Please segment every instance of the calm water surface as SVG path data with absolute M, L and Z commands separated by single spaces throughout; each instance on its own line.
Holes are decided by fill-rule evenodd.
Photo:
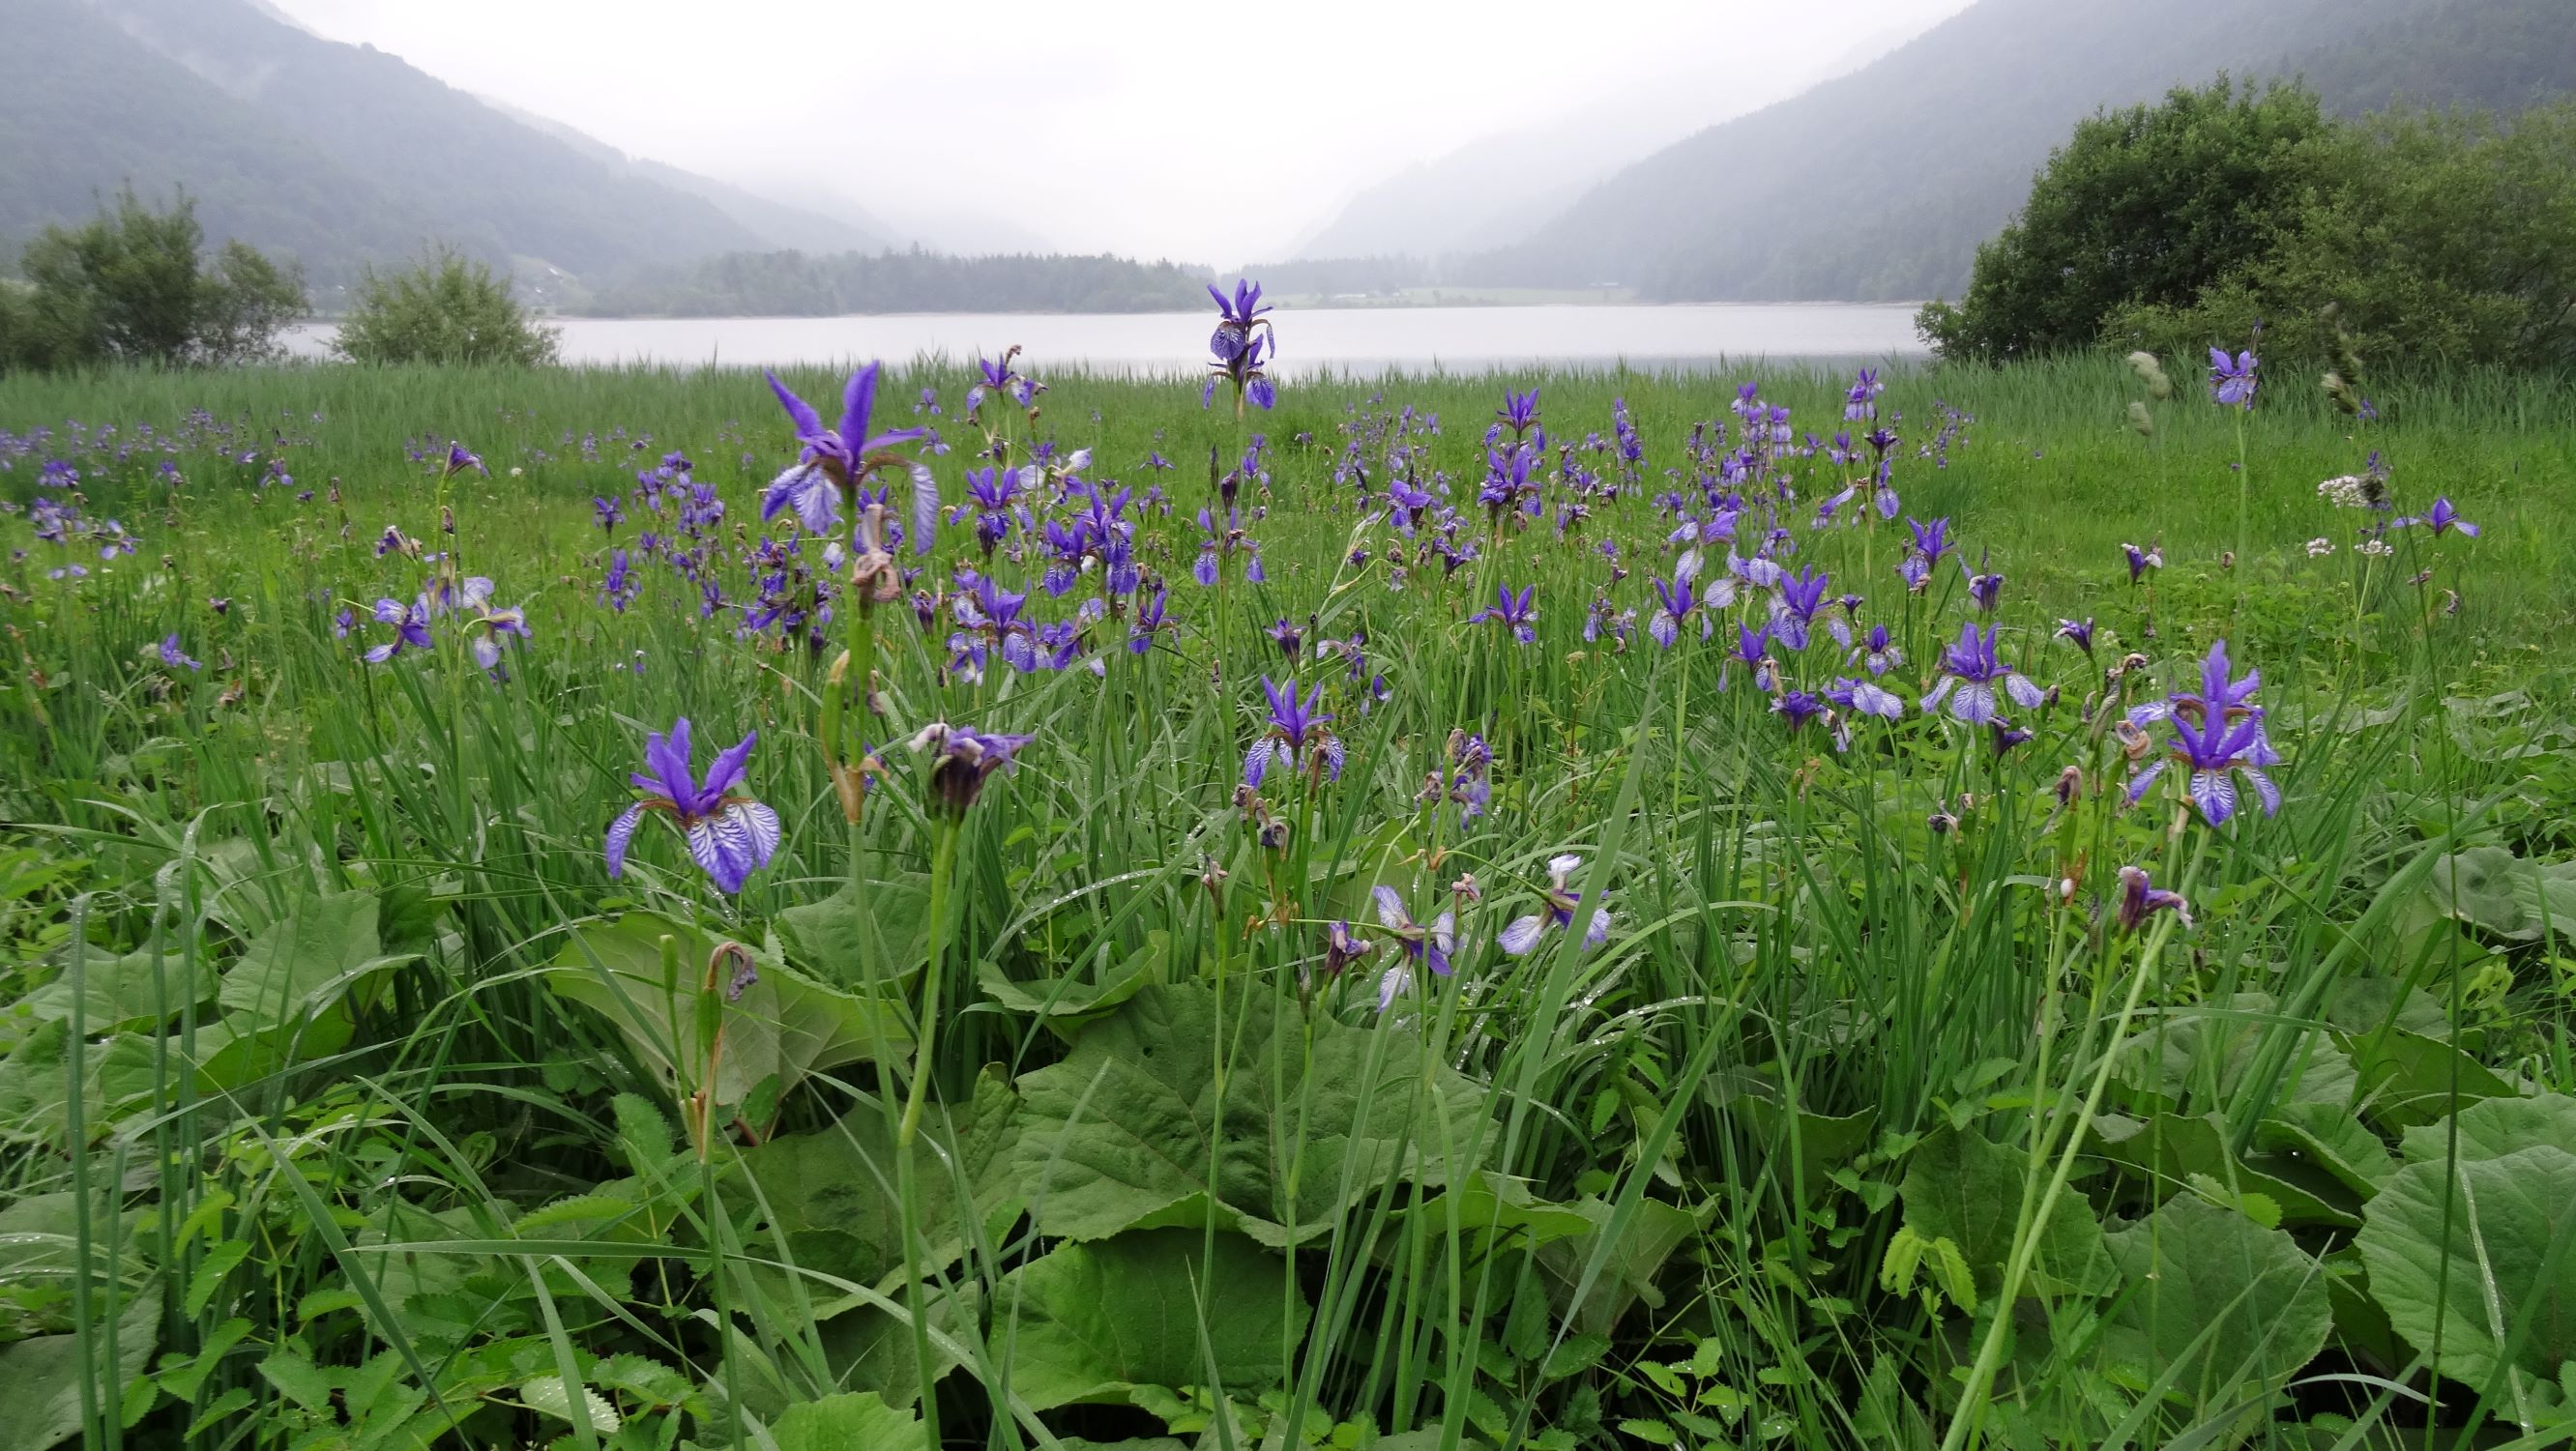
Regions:
M 1722 359 L 1898 359 L 1925 354 L 1912 329 L 1912 304 L 1595 305 L 1283 310 L 1275 314 L 1283 346 L 1281 372 L 1480 369 L 1534 365 L 1679 368 L 1713 365 Z M 1071 365 L 1144 372 L 1195 371 L 1204 364 L 1211 311 L 1163 314 L 905 314 L 819 318 L 561 319 L 564 361 L 581 364 L 780 365 L 941 356 L 960 361 L 1020 343 L 1038 370 Z M 288 344 L 301 355 L 323 354 L 334 331 L 326 324 L 296 329 Z

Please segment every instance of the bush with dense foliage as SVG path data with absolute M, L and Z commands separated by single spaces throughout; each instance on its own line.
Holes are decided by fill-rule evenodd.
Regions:
M 78 230 L 50 226 L 27 248 L 20 267 L 25 281 L 0 295 L 0 369 L 55 369 L 121 362 L 174 366 L 275 360 L 282 355 L 277 336 L 307 306 L 300 268 L 232 240 L 208 259 L 192 199 L 181 192 L 167 210 L 153 210 L 130 191 Z
M 2248 93 L 2223 82 L 2201 90 L 2177 89 L 2162 104 L 2089 119 L 2039 176 L 2020 218 L 1982 248 L 1965 298 L 1926 306 L 1917 328 L 1944 357 L 1994 361 L 2101 345 L 2183 352 L 2248 338 L 2262 322 L 2264 356 L 2276 362 L 2370 358 L 2376 363 L 2469 362 L 2556 368 L 2576 359 L 2576 102 L 2502 118 L 2475 112 L 2384 115 L 2341 124 L 2323 116 L 2313 96 L 2295 87 Z
M 546 365 L 557 361 L 558 331 L 536 322 L 511 294 L 509 280 L 495 276 L 485 264 L 442 248 L 413 267 L 388 274 L 368 269 L 357 286 L 355 307 L 341 325 L 333 350 L 351 361 L 374 364 Z

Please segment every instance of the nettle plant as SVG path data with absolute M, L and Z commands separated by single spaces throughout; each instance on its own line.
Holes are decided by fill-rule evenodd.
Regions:
M 2525 696 L 2450 700 L 2439 594 L 2476 534 L 2446 499 L 2404 518 L 2378 459 L 2325 495 L 2364 513 L 2328 631 L 2251 664 L 2268 590 L 2242 528 L 2231 571 L 2164 578 L 2158 543 L 2101 559 L 2089 617 L 2046 615 L 1952 516 L 1907 513 L 1904 475 L 1973 464 L 1975 419 L 1941 403 L 1915 428 L 1864 370 L 1822 439 L 1756 386 L 1653 443 L 1623 398 L 1580 437 L 1530 388 L 1454 447 L 1437 414 L 1372 398 L 1287 441 L 1248 431 L 1247 408 L 1281 410 L 1270 313 L 1248 283 L 1219 298 L 1209 386 L 1236 393 L 1196 499 L 1156 446 L 1127 486 L 1053 432 L 1017 349 L 978 365 L 953 418 L 933 382 L 892 429 L 874 364 L 849 377 L 834 426 L 774 376 L 785 432 L 741 435 L 735 482 L 640 433 L 565 435 L 500 475 L 461 443 L 414 443 L 421 488 L 381 530 L 350 497 L 227 477 L 235 547 L 143 564 L 152 530 L 183 539 L 204 503 L 169 459 L 233 460 L 233 443 L 48 440 L 4 605 L 28 686 L 0 700 L 24 789 L 0 879 L 20 960 L 0 1092 L 12 1187 L 1 1293 L 24 1444 L 746 1446 L 2200 1444 L 2297 1437 L 2564 1435 L 2576 1352 L 2576 1098 L 2516 1000 L 2563 946 L 2576 878 L 2542 801 L 2566 784 L 2565 726 Z M 505 483 L 558 466 L 595 479 L 622 449 L 634 483 L 570 494 L 569 526 Z M 2258 361 L 2213 357 L 2213 388 L 2248 429 Z M 135 530 L 88 501 L 113 486 Z

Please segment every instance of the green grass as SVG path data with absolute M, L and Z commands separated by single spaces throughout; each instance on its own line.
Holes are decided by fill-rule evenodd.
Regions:
M 1174 507 L 1129 514 L 1178 627 L 1129 652 L 1130 600 L 1091 626 L 1072 669 L 963 678 L 905 601 L 748 638 L 659 561 L 622 614 L 598 602 L 607 553 L 656 528 L 634 481 L 677 450 L 725 502 L 707 572 L 735 602 L 789 433 L 754 372 L 278 370 L 0 382 L 0 430 L 54 429 L 0 477 L 22 507 L 50 456 L 78 467 L 83 517 L 120 519 L 138 553 L 39 542 L 16 517 L 0 610 L 0 924 L 12 945 L 0 1078 L 0 1361 L 19 1374 L 11 1444 L 777 1446 L 1119 1442 L 1382 1445 L 2548 1445 L 2564 1439 L 2576 1186 L 2565 920 L 2576 904 L 2570 744 L 2569 383 L 2463 374 L 2392 386 L 2360 427 L 2282 377 L 2244 423 L 2186 391 L 2131 433 L 2125 368 L 2089 362 L 1889 375 L 1905 515 L 1950 517 L 1966 561 L 2002 575 L 2002 658 L 2055 692 L 2017 746 L 1913 704 L 1972 608 L 1955 559 L 1905 592 L 1902 523 L 1810 529 L 1845 473 L 1820 456 L 1778 460 L 1796 552 L 1902 643 L 1905 720 L 1788 723 L 1729 651 L 1761 591 L 1664 651 L 1644 631 L 1693 424 L 1732 419 L 1733 375 L 1302 379 L 1242 427 L 1188 384 L 1050 373 L 1039 416 L 986 411 L 1018 462 L 1037 438 Z M 2161 786 L 2132 806 L 2120 709 L 2188 688 L 2218 638 L 2259 687 L 2285 804 L 2214 828 Z M 616 881 L 599 854 L 650 732 L 685 715 L 707 757 L 757 729 L 744 787 L 781 818 L 777 854 L 732 897 L 653 818 Z M 1569 534 L 1487 519 L 1482 437 L 1505 385 L 1540 384 L 1551 439 L 1608 438 L 1622 396 L 1646 447 L 1640 475 Z M 368 666 L 369 607 L 441 576 L 487 576 L 533 631 L 487 678 L 448 613 L 431 648 Z M 1443 476 L 1477 556 L 1452 573 L 1383 520 L 1391 415 L 1436 412 L 1412 468 Z M 1336 778 L 1282 766 L 1240 792 L 1268 675 L 1317 688 L 1347 757 Z M 2381 452 L 2402 514 L 2449 496 L 2481 537 L 2398 530 L 2375 560 L 2315 488 Z M 1195 585 L 1196 512 L 1254 431 L 1269 451 L 1241 498 L 1267 577 Z M 943 810 L 912 735 L 935 720 L 1035 737 L 962 814 Z M 881 427 L 937 385 L 950 453 L 924 455 L 950 505 L 977 448 L 958 370 L 922 364 L 882 389 Z M 945 524 L 913 590 L 985 567 L 1051 623 L 1100 590 L 1097 567 L 1059 600 Z M 1457 912 L 1456 971 L 1378 992 L 1403 936 L 1375 922 L 1379 886 L 1419 921 Z M 1558 854 L 1580 858 L 1560 888 L 1614 914 L 1602 946 L 1550 929 L 1527 957 L 1499 951 L 1504 924 L 1547 908 Z M 1422 799 L 1467 732 L 1491 748 L 1491 801 L 1473 818 Z M 1847 378 L 1769 370 L 1763 394 L 1830 435 Z M 1819 623 L 1805 652 L 1773 647 L 1783 690 L 1857 673 Z M 1532 642 L 1469 618 L 1499 587 L 1536 586 Z M 2123 866 L 2190 903 L 2122 927 Z M 1583 629 L 1593 599 L 1639 612 L 1626 648 Z M 853 825 L 829 765 L 882 765 Z M 2121 544 L 2161 542 L 2166 567 L 2132 586 Z M 1336 976 L 1328 922 L 1375 946 Z M 1334 476 L 1352 442 L 1379 506 Z M 492 472 L 440 477 L 450 438 Z M 615 492 L 629 518 L 604 537 L 590 500 Z M 1311 647 L 1365 634 L 1365 670 Z M 391 525 L 444 563 L 376 550 Z M 875 661 L 881 719 L 848 688 Z M 2052 632 L 2091 617 L 2091 658 Z

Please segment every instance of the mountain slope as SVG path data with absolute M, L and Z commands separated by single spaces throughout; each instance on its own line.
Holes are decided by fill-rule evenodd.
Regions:
M 1745 67 L 1723 87 L 1709 87 L 1698 64 L 1639 75 L 1624 94 L 1539 125 L 1479 138 L 1434 159 L 1416 163 L 1353 194 L 1329 220 L 1296 243 L 1290 255 L 1299 260 L 1406 256 L 1432 258 L 1493 249 L 1521 242 L 1603 177 L 1696 131 L 1796 93 L 1817 75 L 1835 76 L 1857 69 L 1911 38 L 1911 28 L 1882 30 L 1862 38 L 1819 68 Z
M 1756 113 L 1703 131 L 1631 166 L 1586 193 L 1524 243 L 1463 262 L 1455 280 L 1490 285 L 1566 285 L 1617 280 L 1671 300 L 1912 299 L 1959 291 L 1977 245 L 2013 214 L 2035 170 L 2085 114 L 2152 99 L 2174 84 L 2204 82 L 2223 69 L 2254 76 L 2306 74 L 2338 109 L 2363 110 L 2395 99 L 2515 104 L 2576 88 L 2567 0 L 2271 0 L 2261 5 L 2154 8 L 2079 0 L 1985 0 L 1866 68 Z
M 512 118 L 374 48 L 329 42 L 238 0 L 0 0 L 9 42 L 0 52 L 0 237 L 21 238 L 45 223 L 81 219 L 97 195 L 129 179 L 149 194 L 186 184 L 210 233 L 296 253 L 322 284 L 345 279 L 363 262 L 399 259 L 435 237 L 527 274 L 556 269 L 583 277 L 774 243 L 706 198 L 616 166 Z

